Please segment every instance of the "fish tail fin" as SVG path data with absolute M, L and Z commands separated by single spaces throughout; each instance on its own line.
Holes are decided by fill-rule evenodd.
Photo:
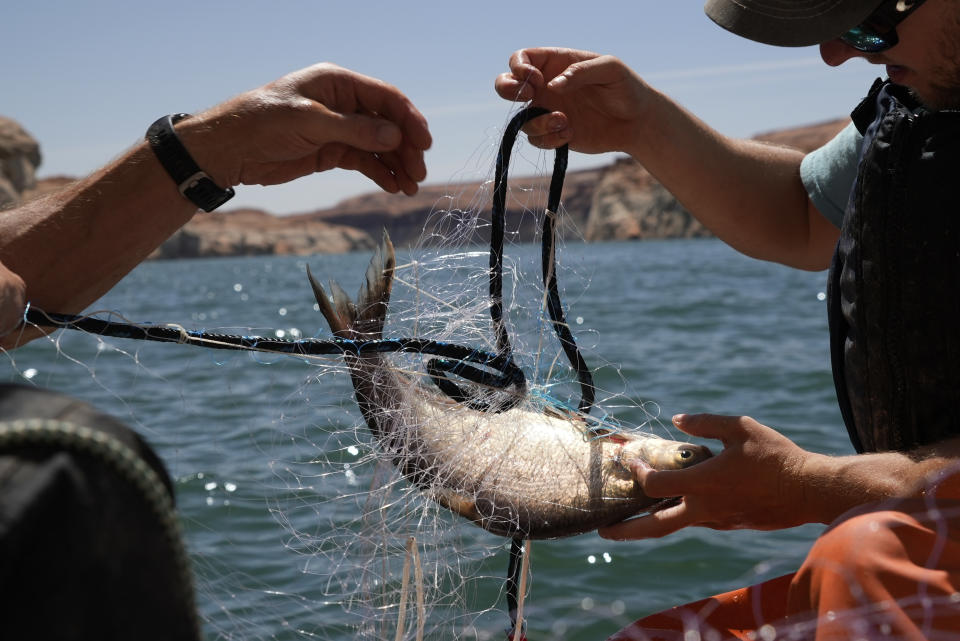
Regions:
M 343 338 L 354 339 L 373 340 L 381 338 L 392 287 L 393 274 L 396 263 L 394 247 L 385 229 L 382 242 L 375 252 L 366 271 L 365 280 L 359 291 L 355 304 L 335 280 L 330 283 L 332 302 L 324 289 L 314 277 L 308 266 L 307 271 L 309 280 L 321 312 L 335 335 Z

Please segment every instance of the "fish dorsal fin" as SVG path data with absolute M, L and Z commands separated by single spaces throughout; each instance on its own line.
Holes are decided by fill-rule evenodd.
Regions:
M 396 264 L 394 248 L 388 234 L 384 231 L 383 240 L 371 260 L 355 304 L 337 282 L 330 280 L 331 300 L 323 286 L 315 279 L 308 265 L 307 270 L 308 277 L 320 310 L 335 335 L 342 338 L 355 339 L 377 339 L 381 338 L 392 286 L 393 272 Z
M 365 280 L 358 293 L 353 328 L 365 338 L 376 339 L 381 338 L 392 289 L 393 274 L 396 263 L 394 248 L 388 234 L 384 230 L 382 242 L 371 259 L 365 274 Z
M 333 306 L 336 312 L 337 317 L 345 321 L 347 327 L 351 332 L 355 332 L 357 320 L 357 309 L 353 302 L 343 288 L 335 280 L 331 280 L 330 284 Z M 355 339 L 355 336 L 350 337 Z
M 312 288 L 320 310 L 331 329 L 334 334 L 341 337 L 349 337 L 350 329 L 351 319 L 342 317 L 331 303 L 330 299 L 323 287 L 316 279 L 313 275 L 308 264 L 307 269 L 307 275 Z

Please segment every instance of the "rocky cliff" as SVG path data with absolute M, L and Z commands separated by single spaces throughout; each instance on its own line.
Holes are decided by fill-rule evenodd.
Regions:
M 0 116 L 0 209 L 18 204 L 26 190 L 33 188 L 36 184 L 35 173 L 41 162 L 40 147 L 36 140 L 19 124 L 11 119 Z
M 584 237 L 587 241 L 594 242 L 610 240 L 680 238 L 706 237 L 712 234 L 682 206 L 673 195 L 656 180 L 638 163 L 630 158 L 622 158 L 606 169 L 596 185 L 587 219 Z
M 152 258 L 186 258 L 282 254 L 293 255 L 310 255 L 320 253 L 343 253 L 351 251 L 371 249 L 376 246 L 371 236 L 362 229 L 344 225 L 335 225 L 313 220 L 290 220 L 284 217 L 277 217 L 260 210 L 242 209 L 222 213 L 198 213 L 194 219 L 170 238 L 153 254 Z
M 288 217 L 291 222 L 316 221 L 358 227 L 379 238 L 379 229 L 386 229 L 395 243 L 402 246 L 431 243 L 431 238 L 452 233 L 463 233 L 468 241 L 479 243 L 487 242 L 492 200 L 492 184 L 475 182 L 443 185 L 425 185 L 412 197 L 374 192 L 345 200 L 329 209 Z M 507 234 L 514 242 L 528 242 L 535 238 L 537 220 L 530 212 L 545 207 L 550 177 L 510 177 L 505 216 Z M 605 169 L 568 172 L 565 178 L 563 192 L 563 204 L 573 223 L 581 229 L 588 216 L 595 187 Z M 451 221 L 466 220 L 476 213 L 480 224 L 466 229 L 450 229 Z M 566 236 L 577 235 L 573 227 L 565 226 Z M 456 214 L 451 218 L 443 216 L 450 212 Z
M 629 158 L 622 158 L 605 170 L 595 187 L 584 235 L 587 241 L 598 241 L 624 239 L 687 238 L 711 236 L 711 232 L 698 221 L 654 178 L 640 164 Z M 794 148 L 807 152 L 824 144 L 849 122 L 846 118 L 808 126 L 760 134 L 754 139 L 771 144 Z
M 635 161 L 625 157 L 608 166 L 592 170 L 569 172 L 564 182 L 563 205 L 569 224 L 561 227 L 567 239 L 581 237 L 588 241 L 625 239 L 706 237 L 712 234 L 685 210 L 672 194 Z M 291 220 L 321 221 L 358 227 L 373 235 L 385 227 L 399 245 L 429 243 L 436 234 L 451 234 L 449 227 L 439 231 L 436 227 L 444 211 L 456 211 L 478 208 L 480 222 L 489 221 L 490 203 L 490 185 L 478 183 L 441 186 L 426 186 L 413 198 L 373 192 L 341 202 L 333 208 L 292 217 Z M 549 180 L 549 176 L 536 178 L 515 178 L 510 181 L 511 196 L 507 202 L 507 230 L 514 241 L 527 242 L 535 238 L 536 217 L 528 214 L 531 207 L 543 207 Z M 807 126 L 760 134 L 754 138 L 769 143 L 809 151 L 825 143 L 847 123 L 846 118 Z M 486 226 L 473 227 L 471 241 L 486 243 Z
M 153 254 L 157 258 L 282 254 L 336 253 L 370 249 L 384 227 L 399 246 L 426 244 L 458 234 L 463 241 L 487 243 L 492 185 L 488 182 L 423 186 L 415 197 L 372 192 L 342 201 L 334 207 L 297 215 L 277 217 L 263 211 L 246 209 L 198 215 Z M 640 165 L 627 157 L 604 167 L 567 173 L 562 200 L 568 224 L 559 227 L 564 238 L 591 241 L 709 236 L 710 232 L 688 213 L 677 200 Z M 0 116 L 0 208 L 64 187 L 71 179 L 59 177 L 35 181 L 34 173 L 41 160 L 39 146 L 18 124 Z M 512 242 L 534 241 L 539 211 L 544 207 L 550 176 L 511 178 L 507 209 L 507 235 Z M 809 151 L 824 143 L 848 122 L 844 119 L 762 134 L 756 139 Z M 481 224 L 472 224 L 475 215 Z

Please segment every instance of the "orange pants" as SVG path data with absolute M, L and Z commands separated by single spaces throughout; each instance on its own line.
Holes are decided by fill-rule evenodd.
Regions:
M 861 506 L 840 517 L 818 538 L 798 572 L 678 607 L 640 619 L 612 636 L 609 641 L 680 641 L 693 638 L 708 641 L 731 639 L 808 639 L 817 641 L 884 638 L 917 640 L 960 638 L 960 501 L 925 498 Z

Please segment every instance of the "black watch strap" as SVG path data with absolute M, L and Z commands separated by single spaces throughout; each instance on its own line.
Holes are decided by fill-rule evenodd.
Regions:
M 177 122 L 189 116 L 181 113 L 161 117 L 149 127 L 145 137 L 157 158 L 176 184 L 181 194 L 206 212 L 211 212 L 234 196 L 234 190 L 230 188 L 222 189 L 198 166 L 180 140 L 173 126 Z

